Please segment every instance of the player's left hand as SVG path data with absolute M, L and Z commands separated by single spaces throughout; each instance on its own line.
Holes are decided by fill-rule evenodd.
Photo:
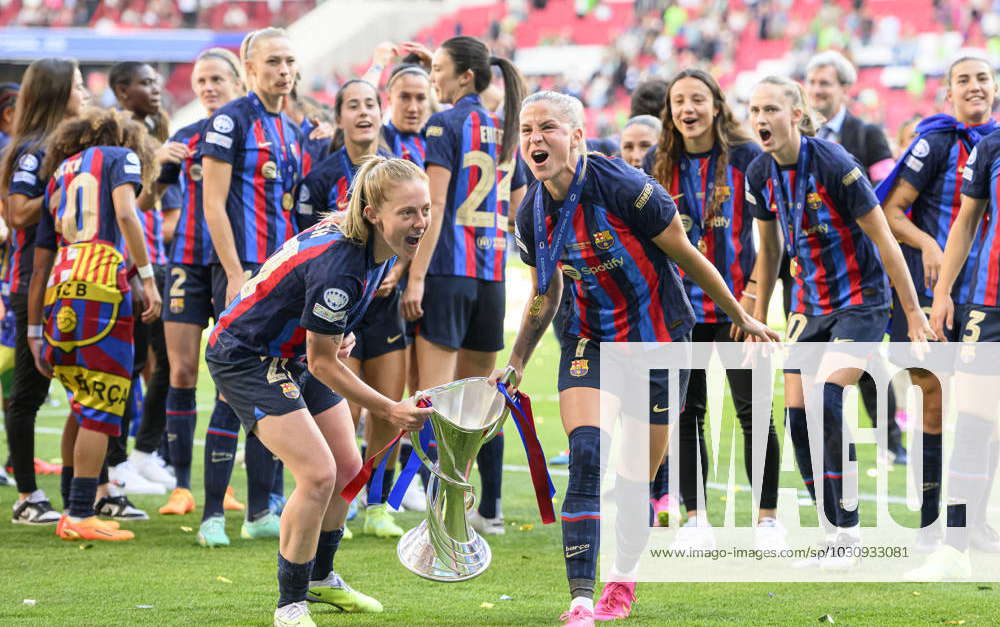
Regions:
M 938 341 L 944 342 L 948 342 L 948 335 L 946 331 L 950 331 L 953 327 L 954 321 L 954 302 L 949 294 L 940 295 L 935 294 L 932 305 L 931 314 L 929 323 L 937 336 Z
M 44 360 L 41 353 L 42 343 L 42 338 L 28 338 L 28 344 L 35 361 L 35 365 L 39 372 L 48 378 L 52 378 L 53 374 L 53 370 L 51 364 Z
M 170 163 L 179 163 L 193 154 L 184 143 L 168 141 L 155 151 L 155 159 L 159 164 Z
M 740 300 L 740 306 L 747 312 L 753 312 L 756 308 L 756 296 L 746 291 L 745 290 Z M 746 332 L 736 324 L 730 324 L 730 338 L 734 341 L 743 341 L 746 337 Z M 767 321 L 761 320 L 762 323 Z
M 334 137 L 335 133 L 334 127 L 328 123 L 321 120 L 309 134 L 309 139 L 314 140 L 330 139 Z
M 356 338 L 353 332 L 351 332 L 344 336 L 337 352 L 338 359 L 345 359 L 350 356 L 350 354 L 356 343 Z
M 908 332 L 908 337 L 912 343 L 911 350 L 917 358 L 922 360 L 930 350 L 928 341 L 938 341 L 938 336 L 932 328 L 922 310 L 918 308 L 907 314 Z

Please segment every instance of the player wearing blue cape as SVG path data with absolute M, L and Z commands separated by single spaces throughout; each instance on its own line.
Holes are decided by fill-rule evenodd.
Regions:
M 536 179 L 518 212 L 516 237 L 522 260 L 532 267 L 532 293 L 509 361 L 519 378 L 555 313 L 562 296 L 562 273 L 573 279 L 574 302 L 565 325 L 558 384 L 562 419 L 570 444 L 570 478 L 561 514 L 567 574 L 572 602 L 562 621 L 575 627 L 593 626 L 595 618 L 605 620 L 628 617 L 635 594 L 634 568 L 645 545 L 645 537 L 631 537 L 619 548 L 613 576 L 596 607 L 593 602 L 600 529 L 600 456 L 602 433 L 600 427 L 600 344 L 625 341 L 686 342 L 695 319 L 674 262 L 709 294 L 741 331 L 764 340 L 777 340 L 777 335 L 749 315 L 737 302 L 716 269 L 689 241 L 676 208 L 666 191 L 650 177 L 620 160 L 593 153 L 583 154 L 583 105 L 574 97 L 548 91 L 526 97 L 520 117 L 520 149 Z M 649 412 L 651 442 L 649 475 L 654 475 L 666 448 L 668 399 L 665 380 L 653 380 Z M 636 481 L 619 475 L 617 494 L 633 494 Z M 681 405 L 687 378 L 681 373 Z M 649 491 L 646 480 L 638 484 L 640 492 Z
M 788 342 L 881 342 L 888 317 L 889 299 L 888 277 L 897 288 L 913 342 L 935 337 L 921 309 L 899 246 L 892 236 L 873 190 L 856 160 L 839 145 L 813 137 L 815 125 L 801 85 L 786 78 L 773 76 L 763 79 L 753 90 L 750 103 L 751 125 L 766 151 L 752 162 L 747 173 L 747 201 L 753 205 L 759 228 L 757 316 L 764 317 L 774 285 L 783 238 L 792 266 L 792 308 L 787 327 Z M 843 478 L 843 387 L 857 383 L 861 368 L 841 368 L 824 385 L 824 451 L 823 469 L 824 523 L 828 535 L 826 542 L 850 548 L 861 543 L 857 510 L 849 511 L 841 501 Z M 800 371 L 785 371 L 785 397 L 788 425 L 803 482 L 816 499 Z M 831 569 L 851 568 L 856 560 L 850 550 L 829 554 L 821 560 L 803 561 L 801 565 L 816 565 Z
M 923 119 L 916 127 L 917 137 L 902 155 L 889 176 L 876 190 L 894 235 L 899 240 L 911 274 L 917 286 L 921 306 L 928 312 L 941 269 L 945 244 L 959 214 L 963 176 L 971 152 L 980 141 L 999 127 L 990 116 L 998 88 L 993 69 L 987 61 L 976 57 L 962 57 L 952 63 L 946 74 L 947 94 L 956 115 L 940 114 Z M 922 476 L 915 483 L 922 485 L 921 528 L 915 550 L 929 553 L 939 545 L 944 533 L 938 521 L 942 472 L 942 384 L 937 375 L 927 370 L 914 368 L 909 370 L 911 381 L 922 390 L 923 458 Z M 974 262 L 979 252 L 981 238 L 972 238 L 969 259 L 952 282 L 951 297 L 959 305 L 970 302 Z M 984 528 L 972 536 L 975 546 L 991 546 L 993 551 L 1000 551 L 1000 542 Z M 905 324 L 895 314 L 892 320 L 891 341 L 906 342 Z M 962 331 L 957 327 L 936 330 L 946 332 L 945 340 L 957 341 Z M 899 307 L 897 296 L 894 300 L 894 311 Z
M 270 451 L 275 452 L 295 478 L 295 487 L 282 513 L 278 561 L 279 602 L 274 618 L 275 626 L 313 626 L 306 601 L 330 603 L 343 611 L 382 612 L 381 603 L 351 589 L 333 570 L 333 559 L 342 537 L 348 505 L 338 494 L 362 467 L 354 436 L 354 427 L 345 398 L 383 416 L 398 429 L 419 430 L 431 408 L 417 408 L 411 399 L 401 402 L 385 397 L 358 378 L 343 361 L 353 344 L 353 330 L 363 318 L 374 294 L 398 256 L 407 259 L 415 253 L 428 223 L 430 203 L 425 173 L 408 161 L 372 157 L 359 169 L 347 213 L 338 223 L 330 217 L 288 241 L 253 274 L 221 316 L 210 337 L 206 357 L 211 375 L 248 432 L 254 433 Z

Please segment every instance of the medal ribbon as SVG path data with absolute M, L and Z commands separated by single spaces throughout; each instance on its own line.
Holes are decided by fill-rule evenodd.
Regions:
M 508 392 L 504 383 L 497 381 L 497 389 L 504 397 L 514 419 L 528 458 L 529 469 L 539 511 L 544 525 L 554 523 L 556 519 L 552 502 L 556 492 L 547 469 L 544 453 L 537 435 L 530 400 L 528 396 L 517 390 L 513 396 Z
M 801 231 L 801 223 L 808 186 L 809 176 L 808 172 L 810 156 L 810 148 L 806 138 L 802 136 L 797 166 L 794 195 L 791 199 L 786 198 L 784 183 L 776 161 L 772 157 L 771 164 L 771 173 L 773 192 L 773 199 L 778 206 L 779 212 L 778 218 L 782 225 L 784 232 L 786 244 L 786 249 L 790 257 L 795 258 L 795 243 Z
M 559 213 L 553 234 L 551 246 L 547 246 L 548 238 L 544 201 L 544 185 L 537 185 L 533 203 L 533 212 L 535 241 L 538 251 L 536 258 L 536 269 L 538 281 L 538 296 L 546 293 L 564 244 L 572 228 L 572 218 L 580 201 L 583 187 L 586 178 L 587 158 L 585 154 L 579 158 L 573 180 Z
M 691 174 L 692 170 L 697 170 L 697 162 L 689 157 L 686 153 L 682 156 L 680 166 L 681 173 L 680 180 L 684 196 L 684 204 L 690 215 L 694 224 L 698 226 L 698 232 L 692 233 L 690 239 L 695 243 L 702 238 L 705 216 L 714 199 L 715 173 L 718 156 L 718 148 L 713 146 L 709 157 L 707 174 L 705 178 L 703 199 L 699 201 Z M 697 178 L 701 178 L 698 172 Z
M 256 93 L 250 90 L 248 97 L 253 105 L 264 129 L 265 136 L 270 143 L 280 149 L 271 151 L 276 161 L 276 170 L 284 192 L 289 194 L 294 187 L 297 171 L 299 166 L 290 145 L 286 141 L 285 135 L 277 126 L 282 123 L 281 114 L 273 115 L 266 110 Z

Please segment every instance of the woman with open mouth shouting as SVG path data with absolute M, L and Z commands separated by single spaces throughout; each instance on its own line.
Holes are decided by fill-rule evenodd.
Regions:
M 718 84 L 710 74 L 698 69 L 683 70 L 670 81 L 662 117 L 664 128 L 656 150 L 646 155 L 647 172 L 655 177 L 676 201 L 689 240 L 711 261 L 746 311 L 755 311 L 757 281 L 752 277 L 756 256 L 752 235 L 753 215 L 749 203 L 745 203 L 744 180 L 749 163 L 762 152 L 735 119 Z M 706 484 L 709 460 L 703 431 L 707 394 L 704 370 L 693 371 L 679 425 L 680 451 L 679 460 L 681 495 L 689 518 L 678 535 L 676 548 L 715 549 L 714 539 L 708 523 L 704 496 L 699 500 L 698 473 Z M 759 548 L 785 548 L 784 534 L 776 519 L 779 449 L 773 425 L 769 427 L 760 498 L 760 511 L 754 539 Z M 716 302 L 686 274 L 683 285 L 696 315 L 691 339 L 696 342 L 723 342 L 738 338 L 739 331 Z M 744 438 L 744 461 L 748 478 L 753 482 L 752 462 L 752 382 L 749 370 L 731 369 L 727 375 Z M 699 470 L 696 451 L 700 449 L 701 466 Z M 660 504 L 664 495 L 653 494 Z
M 572 602 L 562 621 L 576 627 L 628 616 L 635 596 L 635 569 L 647 538 L 631 537 L 619 548 L 612 579 L 595 608 L 593 599 L 599 539 L 600 507 L 600 455 L 602 438 L 610 437 L 600 431 L 600 349 L 603 342 L 688 342 L 695 318 L 674 262 L 716 302 L 742 332 L 768 342 L 779 338 L 741 307 L 714 266 L 689 242 L 675 205 L 661 185 L 623 161 L 584 151 L 582 103 L 572 96 L 546 91 L 525 98 L 520 116 L 520 149 L 536 178 L 517 216 L 517 242 L 523 260 L 531 267 L 534 296 L 526 308 L 509 363 L 519 376 L 555 313 L 562 296 L 562 273 L 573 279 L 574 304 L 564 329 L 559 375 L 560 411 L 570 447 L 569 481 L 561 515 L 567 574 Z M 640 480 L 617 477 L 616 495 L 646 492 L 666 449 L 669 406 L 666 377 L 653 376 L 650 397 L 650 476 Z M 681 370 L 679 405 L 683 405 L 687 371 Z
M 816 126 L 800 85 L 790 79 L 774 76 L 763 79 L 754 89 L 750 100 L 751 127 L 766 151 L 751 163 L 747 174 L 747 202 L 752 205 L 759 229 L 757 316 L 764 318 L 775 281 L 782 237 L 793 267 L 792 308 L 787 327 L 788 342 L 881 342 L 889 318 L 889 278 L 896 287 L 908 325 L 908 338 L 915 343 L 936 338 L 919 306 L 911 277 L 901 252 L 872 189 L 859 164 L 839 145 L 813 137 Z M 823 389 L 824 446 L 835 454 L 824 455 L 822 480 L 827 541 L 848 550 L 834 551 L 822 559 L 799 563 L 837 570 L 851 567 L 856 559 L 850 549 L 861 544 L 857 511 L 847 509 L 841 499 L 843 482 L 842 435 L 844 387 L 857 383 L 861 368 L 841 368 L 828 379 Z M 800 371 L 786 370 L 784 377 L 788 426 L 802 477 L 815 500 L 815 491 Z

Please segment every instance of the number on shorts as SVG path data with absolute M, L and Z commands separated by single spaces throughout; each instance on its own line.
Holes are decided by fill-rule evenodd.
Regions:
M 494 228 L 496 224 L 496 208 L 489 208 L 485 211 L 476 211 L 496 183 L 496 165 L 494 160 L 488 153 L 481 151 L 472 151 L 465 154 L 463 158 L 463 175 L 465 175 L 464 170 L 473 167 L 479 170 L 478 182 L 456 211 L 456 224 L 460 226 L 468 226 L 480 228 Z
M 185 295 L 184 284 L 187 278 L 187 272 L 185 268 L 175 266 L 171 268 L 171 274 L 173 279 L 169 293 L 169 297 L 178 297 L 183 298 Z
M 968 318 L 962 340 L 965 342 L 978 342 L 982 331 L 980 325 L 986 317 L 986 313 L 982 311 L 973 309 L 968 311 Z
M 807 319 L 805 315 L 800 313 L 793 313 L 789 315 L 786 327 L 786 333 L 787 341 L 792 342 L 796 342 L 804 330 L 807 324 Z
M 77 175 L 67 187 L 64 192 L 65 208 L 62 215 L 56 222 L 56 229 L 68 243 L 91 241 L 96 236 L 98 227 L 99 195 L 99 182 L 93 174 L 85 172 Z M 82 224 L 78 226 L 78 217 Z
M 287 362 L 287 358 L 272 358 L 268 367 L 266 378 L 267 383 L 271 384 L 279 382 L 290 378 L 285 369 Z

